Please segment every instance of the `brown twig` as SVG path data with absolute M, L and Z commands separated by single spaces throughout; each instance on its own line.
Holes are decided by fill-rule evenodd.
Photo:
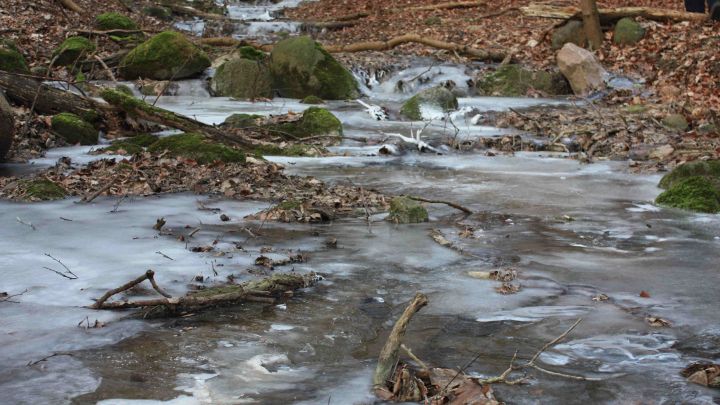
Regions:
M 470 215 L 474 213 L 472 210 L 461 205 L 450 201 L 442 200 L 434 200 L 416 196 L 405 196 L 412 200 L 429 203 L 444 204 Z
M 154 277 L 154 272 L 151 270 L 147 270 L 143 275 L 117 288 L 108 291 L 91 306 L 91 308 L 97 309 L 102 307 L 108 299 L 114 295 L 127 290 L 142 282 L 147 279 Z

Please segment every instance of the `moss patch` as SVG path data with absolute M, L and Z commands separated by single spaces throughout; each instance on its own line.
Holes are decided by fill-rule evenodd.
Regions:
M 224 126 L 234 128 L 245 128 L 254 127 L 258 126 L 258 119 L 265 118 L 261 115 L 240 113 L 238 114 L 233 114 L 227 118 L 225 120 L 221 125 Z
M 635 105 L 630 105 L 625 108 L 625 111 L 630 114 L 637 114 L 642 113 L 648 110 L 648 107 L 644 105 L 640 104 L 633 104 Z
M 663 118 L 662 123 L 665 127 L 679 131 L 683 131 L 687 130 L 689 126 L 687 121 L 683 115 L 679 114 L 669 114 Z
M 121 75 L 127 79 L 146 78 L 160 80 L 180 79 L 197 75 L 206 69 L 211 64 L 207 55 L 180 33 L 169 31 L 165 31 L 151 38 L 138 46 L 125 56 L 121 62 L 119 68 Z
M 98 15 L 95 20 L 95 26 L 100 30 L 134 30 L 138 28 L 137 24 L 132 20 L 128 17 L 119 13 L 115 12 L 109 12 Z
M 142 152 L 145 148 L 151 146 L 160 139 L 156 136 L 149 134 L 140 134 L 130 138 L 113 142 L 111 145 L 103 149 L 103 151 L 117 151 L 124 150 L 128 154 L 134 154 Z
M 256 61 L 262 61 L 267 58 L 267 54 L 251 46 L 242 46 L 238 48 L 238 53 L 241 58 Z
M 70 144 L 75 144 L 79 143 L 83 145 L 93 145 L 97 143 L 98 137 L 98 131 L 90 124 L 77 115 L 70 113 L 61 113 L 54 116 L 51 121 L 52 130 L 56 132 Z
M 276 90 L 283 96 L 301 99 L 309 95 L 313 95 L 330 100 L 354 98 L 359 95 L 357 84 L 353 76 L 314 40 L 306 36 L 301 36 L 281 41 L 274 46 L 270 58 L 270 67 L 274 80 Z
M 129 86 L 123 84 L 119 84 L 115 86 L 115 90 L 116 90 L 125 94 L 129 96 L 134 96 L 134 94 L 132 90 Z
M 168 21 L 172 20 L 172 12 L 167 8 L 159 6 L 150 6 L 143 9 L 143 13 L 150 16 L 157 18 L 164 21 Z
M 298 121 L 269 126 L 270 129 L 286 132 L 300 138 L 304 138 L 312 136 L 319 136 L 324 135 L 342 137 L 342 124 L 331 112 L 326 109 L 318 107 L 309 107 L 303 114 L 302 118 Z
M 711 160 L 707 161 L 696 161 L 683 164 L 677 167 L 669 173 L 664 176 L 659 183 L 660 188 L 667 189 L 673 186 L 677 183 L 688 178 L 698 176 L 708 177 L 720 181 L 720 160 Z
M 88 54 L 94 52 L 96 48 L 95 44 L 87 38 L 78 36 L 74 36 L 66 39 L 55 51 L 53 54 L 55 61 L 54 66 L 65 66 L 72 65 L 78 62 Z
M 635 44 L 643 38 L 645 34 L 644 28 L 638 23 L 631 18 L 625 17 L 618 21 L 615 27 L 613 37 L 613 42 L 618 45 Z
M 446 88 L 441 86 L 437 86 L 422 91 L 409 99 L 402 105 L 400 113 L 407 118 L 413 120 L 419 120 L 423 119 L 421 110 L 421 106 L 425 105 L 434 108 L 436 108 L 444 112 L 452 111 L 458 109 L 458 101 L 454 94 Z
M 192 159 L 202 164 L 208 164 L 216 161 L 229 162 L 245 162 L 245 156 L 243 152 L 221 144 L 209 142 L 201 134 L 188 133 L 161 138 L 147 149 L 154 153 L 158 153 L 166 151 L 171 156 L 181 156 Z
M 10 72 L 27 74 L 29 71 L 27 64 L 23 56 L 19 51 L 15 44 L 9 41 L 4 40 L 0 40 L 0 70 Z
M 509 96 L 524 96 L 531 89 L 539 90 L 549 95 L 563 95 L 572 94 L 572 91 L 566 79 L 559 73 L 553 73 L 542 71 L 533 71 L 525 69 L 518 65 L 506 65 L 500 67 L 494 72 L 487 75 L 477 83 L 477 87 L 484 95 Z
M 46 179 L 32 179 L 28 180 L 23 180 L 19 182 L 18 187 L 20 188 L 22 199 L 31 200 L 43 200 L 41 201 L 50 200 L 55 200 L 64 198 L 67 194 L 66 190 L 56 183 Z
M 324 100 L 316 96 L 312 95 L 310 95 L 301 100 L 301 103 L 305 104 L 316 105 L 325 104 Z
M 429 218 L 427 210 L 418 202 L 407 197 L 402 196 L 393 198 L 390 203 L 390 208 L 388 220 L 401 224 L 416 223 L 427 222 Z
M 656 199 L 656 203 L 671 207 L 678 208 L 707 213 L 716 213 L 720 212 L 720 184 L 702 176 L 693 176 L 679 181 L 675 183 L 666 191 L 660 194 Z
M 273 80 L 267 65 L 263 60 L 248 59 L 240 57 L 235 57 L 219 66 L 211 82 L 211 88 L 215 95 L 232 97 L 242 99 L 271 98 L 273 94 Z
M 328 152 L 325 148 L 304 144 L 295 144 L 282 148 L 276 145 L 263 145 L 256 148 L 255 151 L 256 156 L 285 156 L 308 157 L 316 157 Z

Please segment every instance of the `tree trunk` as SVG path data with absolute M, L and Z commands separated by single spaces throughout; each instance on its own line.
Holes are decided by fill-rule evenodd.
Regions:
M 598 8 L 595 0 L 580 0 L 581 11 L 583 22 L 584 30 L 590 46 L 592 50 L 597 50 L 601 48 L 603 40 L 603 35 L 600 23 Z
M 10 106 L 1 90 L 0 91 L 0 161 L 2 161 L 9 150 L 11 148 L 15 133 L 15 120 Z

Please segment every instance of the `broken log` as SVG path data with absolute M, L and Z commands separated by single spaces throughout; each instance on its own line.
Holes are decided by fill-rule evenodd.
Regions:
M 392 374 L 398 362 L 400 347 L 408 325 L 414 314 L 429 303 L 426 296 L 421 293 L 417 293 L 414 298 L 408 305 L 401 316 L 395 324 L 380 354 L 375 372 L 373 378 L 373 384 L 374 390 L 387 391 L 387 383 Z
M 619 8 L 602 8 L 598 10 L 601 23 L 611 23 L 625 17 L 642 17 L 650 20 L 661 21 L 695 21 L 700 22 L 708 20 L 708 14 L 686 12 L 675 10 L 644 7 L 621 7 Z M 581 19 L 582 16 L 581 11 L 578 7 L 570 6 L 563 7 L 544 4 L 538 4 L 534 3 L 520 8 L 524 15 L 532 17 L 536 17 L 567 20 L 568 19 Z
M 104 309 L 115 310 L 136 308 L 163 307 L 171 313 L 175 313 L 185 310 L 195 310 L 210 306 L 233 304 L 249 301 L 254 302 L 274 303 L 276 297 L 287 292 L 311 286 L 317 283 L 322 278 L 313 272 L 303 275 L 294 273 L 290 274 L 277 274 L 263 279 L 250 281 L 242 284 L 236 284 L 214 287 L 192 292 L 180 297 L 172 297 L 161 289 L 154 280 L 154 274 L 153 270 L 148 270 L 145 274 L 117 288 L 108 291 L 91 306 L 92 309 Z M 153 288 L 164 298 L 149 299 L 133 301 L 121 301 L 106 302 L 113 296 L 136 286 L 146 280 L 150 281 Z

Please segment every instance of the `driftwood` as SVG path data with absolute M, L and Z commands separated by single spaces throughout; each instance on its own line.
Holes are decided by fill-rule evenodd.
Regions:
M 700 22 L 708 20 L 708 15 L 701 13 L 693 13 L 674 10 L 645 7 L 623 7 L 619 8 L 603 8 L 599 9 L 599 16 L 602 23 L 610 23 L 625 17 L 642 17 L 650 20 L 663 21 L 696 21 Z M 568 6 L 564 7 L 533 3 L 528 6 L 520 8 L 524 15 L 532 17 L 537 17 L 566 20 L 569 19 L 581 19 L 582 14 L 579 8 L 572 6 Z
M 414 314 L 429 303 L 426 296 L 421 293 L 417 293 L 414 298 L 408 305 L 401 316 L 395 324 L 380 354 L 375 372 L 373 378 L 373 386 L 375 390 L 386 390 L 387 383 L 394 371 L 399 359 L 399 350 L 408 325 Z
M 145 274 L 117 288 L 108 291 L 91 306 L 92 309 L 108 309 L 113 310 L 137 308 L 163 307 L 171 313 L 175 313 L 179 311 L 200 309 L 204 307 L 249 302 L 275 303 L 275 297 L 288 292 L 313 285 L 321 279 L 314 272 L 305 275 L 297 274 L 278 274 L 259 280 L 255 280 L 240 284 L 236 284 L 210 288 L 190 293 L 180 297 L 173 297 L 160 288 L 154 279 L 154 274 L 153 270 L 148 270 Z M 147 279 L 155 290 L 164 298 L 149 299 L 133 301 L 119 301 L 107 302 L 111 297 L 134 287 Z

